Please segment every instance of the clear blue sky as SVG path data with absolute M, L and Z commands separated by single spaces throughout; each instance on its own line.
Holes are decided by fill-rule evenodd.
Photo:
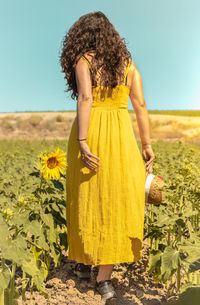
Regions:
M 0 0 L 0 35 L 1 39 L 0 56 L 0 112 L 62 110 L 76 110 L 76 100 L 71 100 L 70 94 L 64 92 L 65 86 L 64 75 L 59 64 L 59 53 L 63 37 L 71 25 L 82 15 L 94 11 L 100 10 L 109 18 L 119 32 L 121 36 L 125 38 L 133 59 L 142 77 L 145 100 L 149 110 L 158 109 L 200 109 L 200 20 L 199 16 L 200 4 L 199 0 L 117 0 L 83 0 L 70 1 L 64 0 Z M 133 108 L 129 99 L 129 109 Z

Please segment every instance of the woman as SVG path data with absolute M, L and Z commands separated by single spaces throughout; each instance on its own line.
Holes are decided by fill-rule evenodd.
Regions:
M 98 11 L 81 16 L 68 31 L 63 41 L 63 46 L 60 61 L 68 86 L 67 91 L 72 91 L 71 98 L 77 98 L 77 115 L 73 122 L 69 138 L 67 156 L 68 165 L 66 175 L 67 207 L 66 211 L 68 240 L 69 248 L 68 259 L 77 261 L 74 272 L 80 277 L 87 277 L 92 265 L 99 266 L 95 287 L 105 300 L 117 297 L 111 282 L 111 275 L 114 264 L 138 261 L 142 256 L 142 247 L 145 197 L 145 171 L 152 172 L 153 161 L 155 157 L 151 145 L 148 113 L 143 94 L 141 77 L 122 38 L 108 19 L 103 13 Z M 142 145 L 142 155 L 141 155 L 136 141 L 128 111 L 128 103 L 129 95 L 136 114 Z M 144 167 L 143 158 L 146 163 Z

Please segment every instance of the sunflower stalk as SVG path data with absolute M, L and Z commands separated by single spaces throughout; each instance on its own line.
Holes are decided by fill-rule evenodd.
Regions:
M 178 294 L 180 292 L 181 280 L 181 266 L 179 265 L 177 269 L 177 290 Z M 182 234 L 181 227 L 182 226 L 178 225 L 178 233 L 177 240 L 181 245 L 181 240 Z M 179 250 L 180 246 L 178 246 L 178 247 L 178 252 L 180 249 Z
M 25 301 L 25 297 L 26 285 L 26 274 L 23 270 L 22 283 L 22 300 Z
M 170 227 L 169 226 L 167 237 L 167 245 L 170 245 L 170 241 L 171 233 Z

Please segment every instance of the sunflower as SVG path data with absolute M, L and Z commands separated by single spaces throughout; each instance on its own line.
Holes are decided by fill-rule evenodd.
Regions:
M 60 177 L 60 173 L 64 174 L 63 173 L 62 168 L 66 168 L 67 164 L 65 156 L 65 153 L 61 153 L 60 148 L 56 148 L 58 149 L 54 152 L 52 152 L 47 155 L 40 155 L 42 167 L 41 165 L 40 170 L 41 171 L 44 177 L 51 180 L 51 178 L 55 179 L 55 178 L 59 179 Z

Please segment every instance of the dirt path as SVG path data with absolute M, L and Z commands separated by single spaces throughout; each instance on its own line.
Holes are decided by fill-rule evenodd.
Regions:
M 118 297 L 116 305 L 158 305 L 171 304 L 166 300 L 167 292 L 163 285 L 159 283 L 155 283 L 153 280 L 153 276 L 147 275 L 148 258 L 146 254 L 146 245 L 143 245 L 143 258 L 139 261 L 135 263 L 123 263 L 114 265 L 114 266 L 111 278 L 112 282 Z M 73 269 L 76 261 L 68 261 L 66 256 L 64 256 L 61 265 L 56 268 L 52 265 L 46 283 L 46 287 L 50 300 L 50 304 L 63 305 L 78 305 L 80 304 L 102 305 L 106 303 L 101 300 L 101 295 L 97 292 L 94 289 L 95 280 L 98 272 L 98 267 L 93 265 L 92 269 L 90 281 L 78 279 L 76 275 L 73 274 Z M 42 305 L 48 304 L 44 297 L 40 295 L 36 290 L 33 293 L 34 300 L 30 302 L 30 293 L 26 291 L 26 296 L 28 299 L 27 305 L 37 304 Z M 21 298 L 18 302 L 19 305 L 22 305 Z M 177 297 L 174 294 L 174 299 Z

